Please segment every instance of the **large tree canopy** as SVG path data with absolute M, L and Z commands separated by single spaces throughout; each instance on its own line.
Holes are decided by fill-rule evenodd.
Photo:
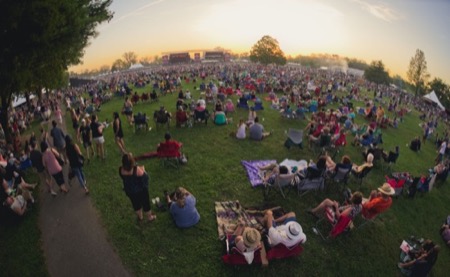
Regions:
M 446 108 L 450 108 L 450 88 L 442 79 L 438 78 L 434 78 L 428 85 L 429 87 L 429 91 L 435 91 L 436 94 L 440 101 Z
M 78 64 L 83 56 L 83 51 L 91 38 L 97 35 L 95 28 L 99 23 L 112 19 L 112 14 L 108 9 L 113 0 L 22 0 L 18 1 L 0 0 L 0 24 L 1 28 L 0 37 L 0 96 L 2 100 L 2 110 L 6 111 L 11 99 L 12 94 L 44 87 L 52 88 L 57 86 L 61 77 L 70 65 Z M 1 122 L 6 124 L 6 115 L 3 111 L 1 115 Z
M 367 69 L 365 70 L 364 75 L 365 78 L 370 81 L 379 84 L 389 84 L 390 80 L 389 74 L 388 73 L 385 69 L 384 65 L 381 60 L 379 61 L 373 61 Z
M 415 95 L 417 96 L 418 93 L 424 86 L 429 77 L 429 75 L 427 69 L 427 64 L 423 50 L 417 49 L 414 57 L 411 58 L 409 66 L 407 73 L 407 77 L 410 82 L 414 85 L 415 89 Z
M 252 48 L 250 52 L 250 60 L 254 62 L 259 62 L 265 65 L 272 63 L 283 65 L 286 64 L 286 59 L 283 52 L 280 48 L 277 40 L 267 35 L 261 38 Z

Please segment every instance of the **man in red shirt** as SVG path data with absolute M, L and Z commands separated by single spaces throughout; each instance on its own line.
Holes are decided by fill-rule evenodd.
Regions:
M 365 219 L 371 219 L 375 217 L 379 214 L 389 209 L 392 204 L 392 200 L 391 195 L 395 194 L 394 190 L 388 183 L 384 183 L 383 186 L 379 187 L 377 191 L 372 191 L 369 200 L 363 204 L 362 214 Z

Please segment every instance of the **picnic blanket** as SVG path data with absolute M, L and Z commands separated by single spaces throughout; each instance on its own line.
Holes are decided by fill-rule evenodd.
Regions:
M 308 162 L 305 160 L 301 160 L 299 161 L 286 159 L 279 164 L 289 167 L 293 172 L 290 173 L 296 173 L 294 172 L 300 171 L 308 167 Z
M 253 188 L 254 187 L 255 187 L 263 184 L 263 180 L 262 180 L 260 175 L 259 174 L 259 167 L 261 167 L 272 163 L 276 163 L 276 160 L 254 160 L 252 161 L 241 161 L 242 165 L 243 165 L 247 172 L 248 177 Z
M 217 218 L 219 240 L 225 239 L 227 234 L 229 235 L 233 234 L 239 223 L 240 218 L 244 221 L 246 226 L 252 227 L 256 229 L 261 232 L 265 228 L 262 224 L 265 211 L 261 209 L 255 208 L 245 208 L 240 205 L 239 201 L 233 201 L 215 202 L 216 220 Z M 284 213 L 281 207 L 270 208 L 274 213 L 274 214 L 278 216 Z

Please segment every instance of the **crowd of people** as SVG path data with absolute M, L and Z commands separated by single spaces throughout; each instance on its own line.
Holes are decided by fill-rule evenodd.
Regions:
M 98 113 L 103 102 L 109 100 L 113 94 L 125 97 L 122 112 L 129 124 L 137 124 L 133 108 L 140 99 L 157 101 L 158 97 L 178 92 L 175 108 L 176 126 L 181 127 L 211 119 L 215 125 L 223 125 L 232 123 L 231 115 L 242 103 L 235 104 L 227 97 L 233 94 L 255 103 L 253 107 L 248 106 L 248 119 L 239 119 L 236 132 L 230 134 L 237 139 L 263 140 L 273 133 L 263 126 L 264 118 L 257 114 L 263 96 L 267 95 L 272 107 L 278 109 L 285 118 L 303 118 L 305 113 L 312 112 L 305 130 L 309 147 L 341 147 L 347 144 L 346 134 L 351 131 L 355 136 L 353 144 L 375 149 L 382 142 L 381 128 L 399 127 L 410 103 L 423 112 L 424 124 L 423 144 L 437 127 L 440 113 L 433 109 L 425 110 L 420 102 L 402 91 L 384 86 L 377 86 L 351 75 L 277 66 L 239 65 L 227 65 L 162 67 L 146 71 L 140 71 L 110 75 L 77 89 L 73 88 L 50 95 L 33 103 L 28 109 L 20 108 L 11 111 L 7 133 L 13 136 L 8 138 L 0 125 L 0 145 L 3 149 L 5 173 L 1 175 L 3 187 L 1 200 L 17 215 L 23 215 L 34 200 L 31 192 L 37 185 L 25 183 L 20 167 L 21 153 L 30 159 L 40 178 L 40 184 L 46 184 L 49 194 L 58 195 L 52 183 L 57 184 L 60 193 L 68 193 L 70 188 L 63 170 L 67 163 L 70 171 L 86 194 L 90 193 L 82 167 L 95 156 L 105 160 L 104 131 L 109 126 L 109 122 L 99 122 Z M 123 182 L 124 192 L 129 199 L 139 221 L 156 221 L 156 214 L 152 210 L 148 187 L 150 178 L 144 167 L 136 165 L 136 160 L 160 155 L 162 145 L 176 145 L 177 157 L 182 158 L 181 143 L 172 139 L 169 132 L 155 151 L 135 157 L 130 153 L 125 145 L 121 115 L 118 111 L 113 113 L 112 130 L 117 146 L 123 155 L 119 174 Z M 334 223 L 342 225 L 335 231 L 341 233 L 359 213 L 367 221 L 388 210 L 392 203 L 393 188 L 387 182 L 365 198 L 360 192 L 354 192 L 343 204 L 327 198 L 307 212 L 317 218 L 326 211 L 332 211 Z M 269 209 L 265 215 L 263 223 L 268 233 L 270 245 L 281 243 L 289 247 L 306 242 L 306 237 L 293 211 L 275 219 Z M 185 188 L 179 187 L 172 193 L 165 191 L 165 199 L 176 226 L 180 228 L 189 228 L 200 222 L 200 215 L 196 208 L 196 197 Z M 326 152 L 308 166 L 332 174 L 339 168 L 346 168 L 356 174 L 373 167 L 374 155 L 368 152 L 362 165 L 353 164 L 349 155 L 344 155 L 340 161 L 336 161 Z M 265 246 L 261 242 L 261 235 L 254 227 L 240 225 L 236 232 L 236 245 L 243 252 L 252 252 Z M 17 139 L 35 117 L 52 124 L 48 133 L 43 126 L 39 140 L 33 133 L 23 148 Z M 439 147 L 435 171 L 444 163 L 449 152 L 448 134 L 444 134 L 436 143 Z M 156 125 L 169 126 L 173 115 L 162 104 L 153 116 Z M 273 183 L 275 175 L 292 173 L 291 169 L 276 165 L 264 170 L 272 170 L 265 181 Z M 63 108 L 70 113 L 74 139 L 63 129 Z M 183 91 L 182 82 L 199 84 L 200 97 L 196 100 L 189 90 Z M 132 94 L 131 86 L 152 86 L 146 97 Z M 374 91 L 374 99 L 361 98 L 360 93 L 361 87 Z M 366 118 L 369 123 L 359 126 L 353 122 L 358 113 Z M 351 103 L 355 99 L 366 103 L 365 108 L 355 109 Z M 396 114 L 395 118 L 388 118 L 383 105 Z M 328 103 L 338 103 L 337 109 L 326 109 Z M 448 226 L 444 224 L 442 233 L 447 234 Z M 213 105 L 212 114 L 207 109 L 207 104 Z M 307 169 L 300 173 L 300 178 L 305 178 Z M 343 91 L 345 96 L 339 97 L 336 91 Z M 402 269 L 412 265 L 403 264 Z M 86 92 L 91 99 L 85 99 Z

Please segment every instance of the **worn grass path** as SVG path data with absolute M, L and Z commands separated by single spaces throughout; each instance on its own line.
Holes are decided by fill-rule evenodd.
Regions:
M 45 186 L 41 186 L 39 226 L 42 232 L 43 249 L 47 264 L 49 275 L 52 276 L 130 276 L 131 275 L 123 265 L 117 254 L 107 239 L 106 233 L 99 219 L 99 216 L 92 203 L 90 197 L 85 195 L 84 190 L 78 185 L 78 181 L 74 178 L 69 193 L 65 194 L 59 192 L 56 197 L 52 197 Z M 67 175 L 68 167 L 66 164 L 64 169 L 66 181 Z M 65 132 L 65 121 L 62 127 Z M 54 188 L 56 191 L 56 186 L 54 183 Z M 89 187 L 89 179 L 87 181 Z

